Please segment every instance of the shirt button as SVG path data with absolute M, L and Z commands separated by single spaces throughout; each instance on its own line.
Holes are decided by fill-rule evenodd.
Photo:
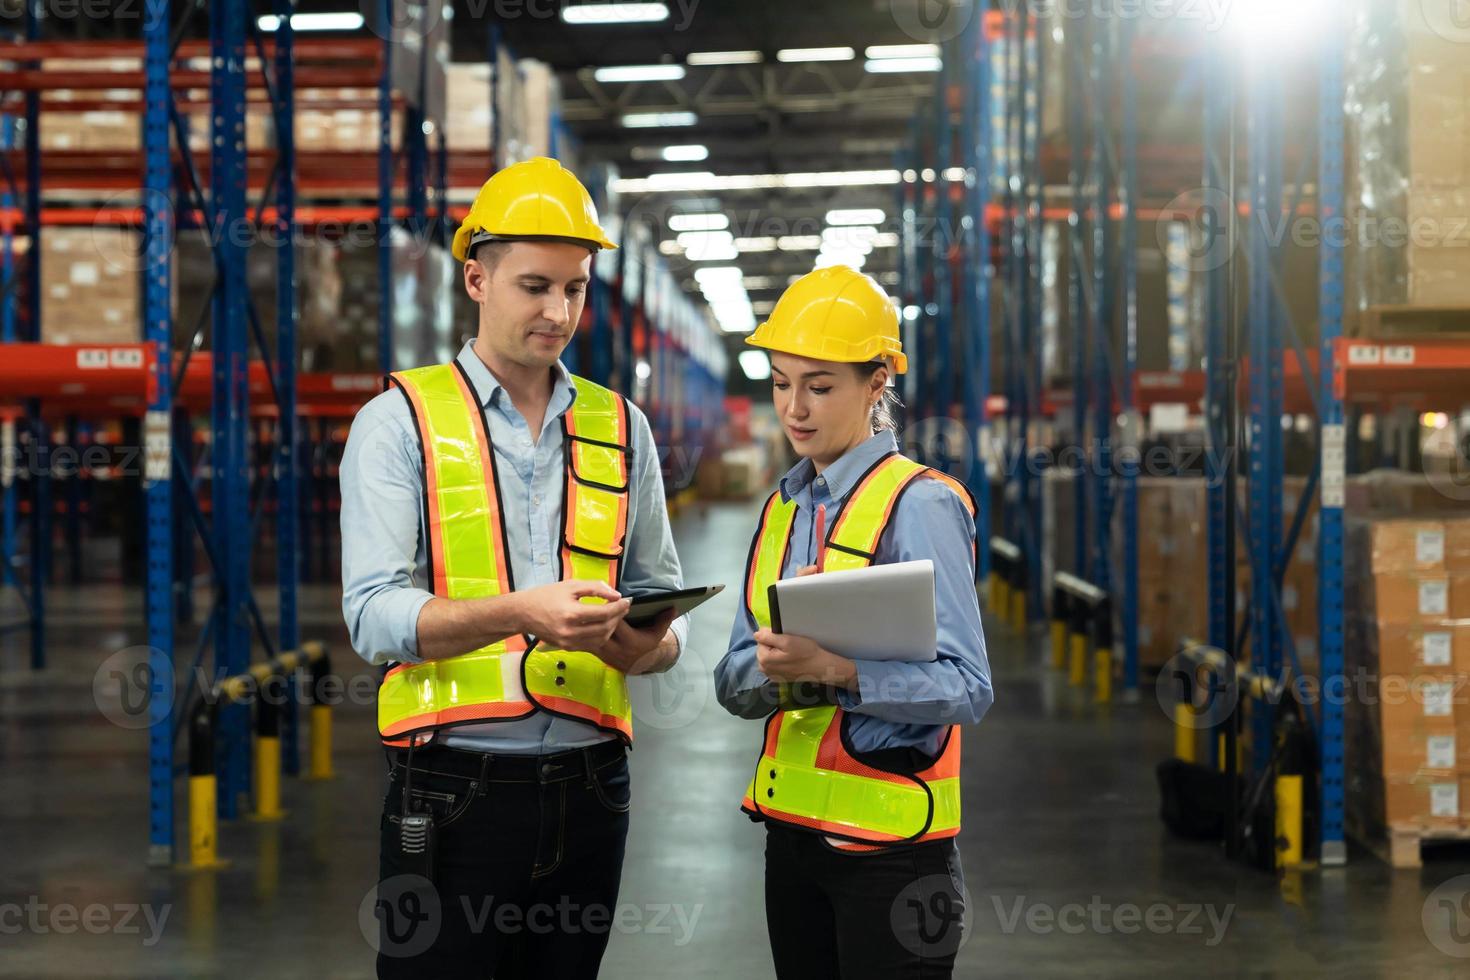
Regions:
M 535 559 L 536 564 L 543 565 L 547 563 L 547 557 L 544 555 L 538 555 Z
M 818 477 L 815 481 L 815 485 L 822 487 L 826 487 L 825 479 L 822 477 Z
M 540 495 L 532 496 L 532 505 L 536 507 L 540 507 L 543 499 Z

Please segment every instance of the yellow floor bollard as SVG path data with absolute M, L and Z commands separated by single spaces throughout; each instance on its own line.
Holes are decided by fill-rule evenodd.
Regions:
M 258 821 L 278 821 L 285 815 L 281 808 L 281 752 L 279 736 L 256 736 L 254 749 L 256 807 L 251 819 Z
M 217 810 L 216 777 L 212 775 L 194 775 L 189 777 L 189 838 L 190 842 L 189 865 L 196 868 L 210 868 L 220 866 L 217 854 Z
M 1054 619 L 1051 624 L 1051 667 L 1055 670 L 1063 670 L 1066 665 L 1067 639 L 1067 625 L 1063 620 Z
M 1025 631 L 1027 627 L 1026 603 L 1027 599 L 1024 589 L 1012 589 L 1012 627 L 1018 631 Z
M 1114 659 L 1111 647 L 1099 645 L 1095 653 L 1094 690 L 1094 703 L 1108 703 L 1111 699 L 1112 676 Z
M 1195 712 L 1192 704 L 1185 702 L 1177 702 L 1174 707 L 1175 741 L 1175 757 L 1182 761 L 1192 763 L 1197 761 L 1196 730 L 1194 726 Z
M 1296 867 L 1302 863 L 1303 846 L 1302 821 L 1303 814 L 1302 781 L 1301 775 L 1279 775 L 1275 781 L 1276 821 L 1276 864 L 1278 868 Z
M 1087 636 L 1082 633 L 1072 633 L 1071 638 L 1069 673 L 1069 683 L 1075 687 L 1085 686 L 1086 678 Z
M 1005 619 L 1009 617 L 1011 600 L 1008 583 L 998 576 L 993 576 L 991 595 L 991 611 Z
M 311 706 L 309 745 L 310 760 L 308 778 L 314 780 L 327 780 L 333 778 L 332 757 L 332 713 L 330 705 L 316 704 Z

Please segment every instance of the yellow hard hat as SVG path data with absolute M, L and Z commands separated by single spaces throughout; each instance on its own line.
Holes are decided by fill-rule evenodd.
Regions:
M 495 174 L 483 185 L 453 240 L 452 252 L 457 261 L 466 261 L 473 246 L 487 240 L 546 240 L 571 242 L 594 250 L 617 248 L 601 227 L 591 196 L 576 176 L 554 159 L 538 157 L 504 168 Z
M 882 288 L 871 278 L 847 266 L 837 265 L 810 272 L 791 285 L 782 295 L 770 315 L 745 341 L 748 345 L 819 360 L 863 363 L 891 357 L 895 373 L 905 374 L 908 362 L 902 351 L 899 329 L 899 314 Z

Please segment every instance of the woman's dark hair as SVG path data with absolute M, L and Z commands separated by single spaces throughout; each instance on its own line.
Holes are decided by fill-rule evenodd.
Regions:
M 886 385 L 872 409 L 870 420 L 871 427 L 874 433 L 886 430 L 897 430 L 896 412 L 903 404 L 898 396 L 894 387 L 890 385 Z M 886 361 L 880 359 L 865 363 L 858 363 L 853 365 L 860 379 L 865 381 L 871 379 L 878 369 L 888 366 Z

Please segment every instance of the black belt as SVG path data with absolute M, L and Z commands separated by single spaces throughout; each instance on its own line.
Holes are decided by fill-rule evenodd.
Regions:
M 412 754 L 413 775 L 435 774 L 500 782 L 551 783 L 586 778 L 592 772 L 622 761 L 626 753 L 623 743 L 616 738 L 588 747 L 541 755 L 519 755 L 488 753 L 445 746 L 416 747 Z M 390 770 L 402 769 L 409 756 L 408 750 L 395 748 L 388 751 Z

